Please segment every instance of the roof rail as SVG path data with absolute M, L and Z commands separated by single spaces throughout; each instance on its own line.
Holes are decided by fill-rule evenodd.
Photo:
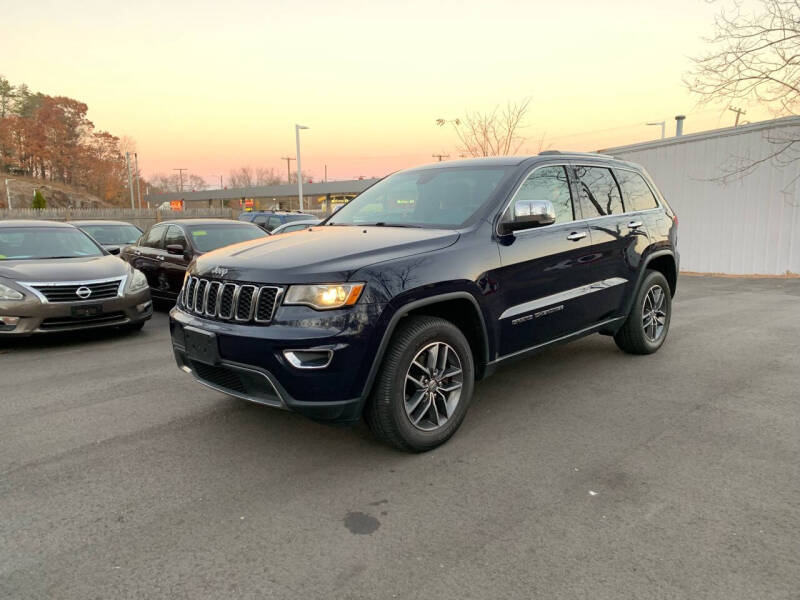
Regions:
M 586 156 L 590 156 L 608 158 L 615 158 L 611 155 L 594 152 L 579 152 L 552 150 L 546 150 L 539 153 L 538 156 L 555 155 L 567 155 Z

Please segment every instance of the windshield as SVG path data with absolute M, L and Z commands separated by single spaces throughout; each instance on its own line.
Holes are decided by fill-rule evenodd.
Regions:
M 76 228 L 58 227 L 37 227 L 24 227 L 0 228 L 0 260 L 38 259 L 57 258 L 74 258 L 92 256 L 103 256 L 103 252 L 86 234 Z
M 451 168 L 439 168 L 401 172 L 390 176 L 369 188 L 335 213 L 326 224 L 331 225 L 371 225 L 452 228 L 461 227 L 485 205 L 500 182 L 511 169 L 510 167 L 455 167 Z
M 200 252 L 206 252 L 229 245 L 262 237 L 266 237 L 268 234 L 255 225 L 243 223 L 233 223 L 228 225 L 190 226 L 187 229 L 192 239 L 193 246 Z
M 136 242 L 142 233 L 139 229 L 128 223 L 123 225 L 82 225 L 80 228 L 91 236 L 100 243 L 106 245 L 123 245 L 132 244 Z

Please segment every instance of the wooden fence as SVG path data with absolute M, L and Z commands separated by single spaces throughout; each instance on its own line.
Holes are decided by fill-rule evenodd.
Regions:
M 177 219 L 200 218 L 212 218 L 237 219 L 240 210 L 230 208 L 191 208 L 181 211 L 161 211 L 154 209 L 129 209 L 123 208 L 87 209 L 50 208 L 40 209 L 20 208 L 22 209 L 0 209 L 0 220 L 17 219 L 47 220 L 58 221 L 87 220 L 114 220 L 128 222 L 144 230 L 159 221 Z

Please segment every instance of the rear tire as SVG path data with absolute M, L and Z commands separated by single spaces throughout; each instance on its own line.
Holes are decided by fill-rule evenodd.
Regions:
M 663 274 L 657 271 L 647 270 L 642 281 L 629 316 L 619 331 L 615 334 L 614 339 L 618 347 L 626 353 L 641 355 L 654 353 L 662 346 L 667 336 L 671 319 L 671 294 L 669 285 Z
M 385 354 L 364 413 L 367 423 L 375 436 L 383 442 L 402 450 L 413 452 L 422 452 L 433 449 L 448 440 L 461 425 L 471 400 L 474 388 L 474 362 L 469 344 L 462 332 L 452 323 L 442 318 L 426 316 L 412 316 L 404 319 L 395 332 Z

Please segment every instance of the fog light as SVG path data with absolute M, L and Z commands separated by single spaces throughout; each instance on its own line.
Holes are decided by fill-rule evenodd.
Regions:
M 146 302 L 138 304 L 136 308 L 138 312 L 142 313 L 149 309 L 152 305 L 152 301 L 146 301 Z
M 285 350 L 283 353 L 288 362 L 294 367 L 300 369 L 321 369 L 327 367 L 331 362 L 333 355 L 333 351 L 328 349 L 321 350 Z
M 14 330 L 18 323 L 19 323 L 20 317 L 0 316 L 0 330 L 5 331 L 9 331 Z

